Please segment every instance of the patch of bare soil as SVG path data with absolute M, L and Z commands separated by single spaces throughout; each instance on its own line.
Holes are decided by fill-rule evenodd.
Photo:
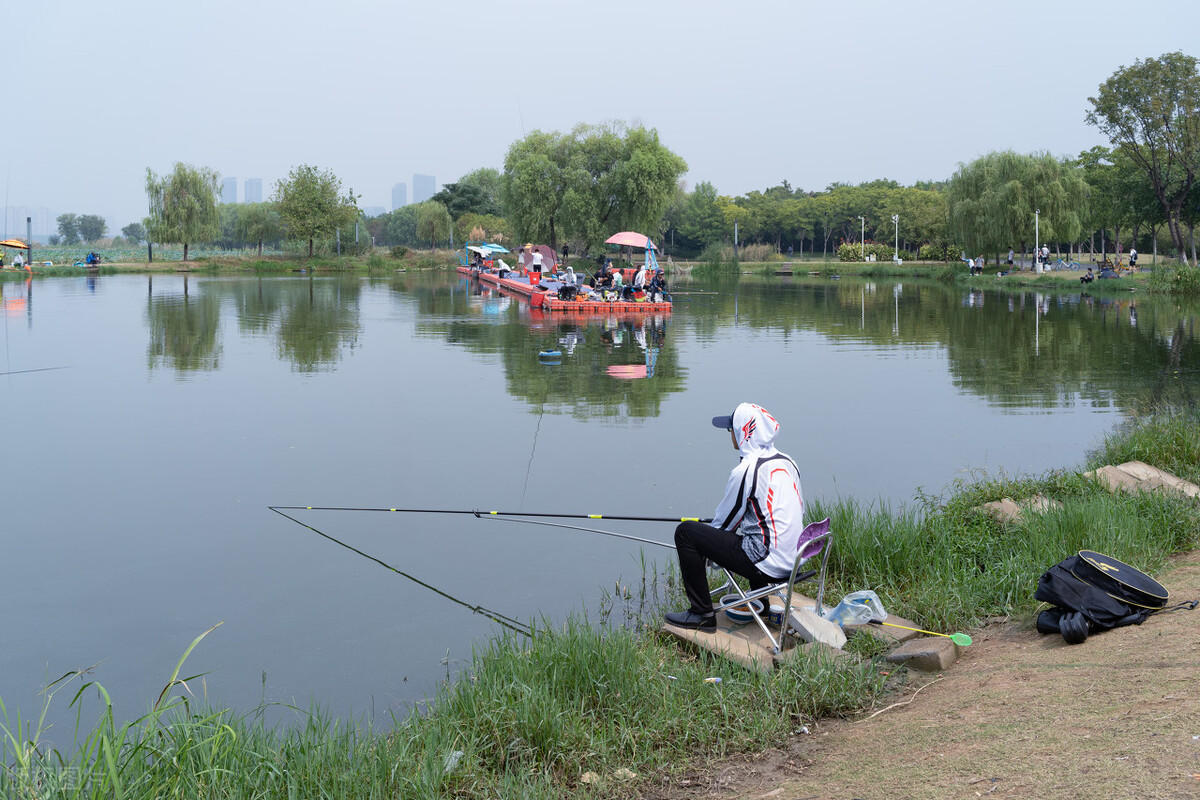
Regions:
M 1149 800 L 1200 797 L 1200 611 L 1160 613 L 1144 623 L 1094 635 L 1078 646 L 1009 622 L 972 633 L 974 641 L 952 668 L 940 675 L 911 674 L 907 691 L 858 719 L 822 722 L 809 734 L 794 735 L 783 749 L 711 764 L 643 793 L 643 797 L 672 800 L 683 798 L 813 800 L 936 798 L 1069 798 L 1076 800 L 1128 797 Z M 1172 603 L 1200 598 L 1200 552 L 1178 558 L 1158 578 L 1170 590 Z

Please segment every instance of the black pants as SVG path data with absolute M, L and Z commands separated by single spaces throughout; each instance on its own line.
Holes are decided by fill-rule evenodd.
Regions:
M 709 560 L 739 575 L 748 579 L 751 589 L 761 588 L 778 580 L 765 575 L 746 555 L 741 546 L 741 537 L 733 532 L 724 531 L 702 522 L 681 522 L 675 530 L 675 542 L 680 564 L 681 575 L 692 613 L 707 615 L 714 611 L 707 581 L 706 561 Z

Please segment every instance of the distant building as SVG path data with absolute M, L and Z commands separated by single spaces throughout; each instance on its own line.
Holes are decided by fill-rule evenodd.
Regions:
M 436 193 L 436 181 L 434 176 L 419 174 L 414 174 L 413 181 L 413 203 L 419 203 L 424 202 L 430 199 Z
M 262 202 L 262 179 L 258 178 L 250 178 L 245 180 L 244 185 L 244 203 L 258 203 Z
M 392 210 L 396 210 L 407 205 L 407 185 L 403 182 L 395 184 L 392 190 Z
M 221 202 L 225 204 L 233 204 L 237 203 L 237 177 L 227 177 L 222 180 L 221 197 Z
M 380 206 L 367 206 L 362 208 L 362 211 L 367 218 L 380 216 L 387 213 L 387 208 Z

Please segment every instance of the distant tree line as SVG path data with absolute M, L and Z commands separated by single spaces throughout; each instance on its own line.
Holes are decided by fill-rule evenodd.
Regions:
M 681 257 L 702 257 L 707 249 L 755 243 L 781 254 L 859 258 L 872 241 L 878 253 L 888 244 L 905 255 L 956 261 L 961 255 L 999 255 L 1011 248 L 1024 253 L 1036 243 L 1075 253 L 1164 246 L 1180 259 L 1196 261 L 1195 229 L 1200 220 L 1200 74 L 1195 57 L 1173 52 L 1122 68 L 1100 86 L 1086 119 L 1109 137 L 1110 147 L 1096 147 L 1069 159 L 1042 153 L 992 152 L 961 166 L 949 179 L 904 185 L 886 178 L 853 185 L 836 183 L 814 192 L 792 187 L 788 182 L 735 197 L 723 195 L 707 180 L 689 189 L 680 179 L 688 165 L 660 141 L 656 130 L 619 123 L 578 126 L 568 133 L 535 131 L 510 145 L 502 170 L 481 167 L 444 186 L 432 199 L 368 219 L 359 211 L 353 191 L 344 192 L 333 172 L 301 164 L 279 182 L 269 203 L 219 205 L 216 172 L 181 164 L 163 178 L 147 170 L 150 217 L 121 230 L 127 238 L 185 245 L 201 242 L 225 248 L 276 247 L 291 241 L 310 254 L 341 244 L 343 252 L 372 246 L 445 247 L 479 239 L 514 245 L 530 241 L 585 254 L 603 249 L 604 238 L 619 230 L 636 230 L 655 238 L 663 251 Z M 59 234 L 65 242 L 92 241 L 106 232 L 102 217 L 60 215 Z

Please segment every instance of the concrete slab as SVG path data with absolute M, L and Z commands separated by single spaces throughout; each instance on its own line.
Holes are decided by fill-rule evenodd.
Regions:
M 1163 488 L 1172 489 L 1193 498 L 1200 497 L 1200 486 L 1182 479 L 1170 473 L 1152 466 L 1140 461 L 1135 460 L 1118 465 L 1119 469 L 1126 473 L 1155 488 Z
M 959 655 L 958 648 L 950 639 L 942 637 L 921 637 L 904 643 L 886 656 L 887 661 L 904 665 L 910 668 L 926 672 L 935 672 L 945 670 L 954 664 Z
M 1027 512 L 1043 513 L 1051 509 L 1061 508 L 1062 503 L 1039 494 L 1032 497 L 1018 501 L 1007 497 L 981 505 L 977 509 L 987 513 L 1001 523 L 1012 523 L 1021 520 Z
M 773 646 L 754 621 L 743 625 L 735 624 L 722 614 L 718 614 L 717 631 L 707 632 L 680 628 L 664 623 L 662 630 L 693 646 L 732 660 L 750 670 L 768 672 L 773 668 Z
M 1170 473 L 1137 460 L 1117 465 L 1107 465 L 1084 475 L 1094 478 L 1111 491 L 1144 491 L 1167 490 L 1181 493 L 1192 498 L 1200 498 L 1200 486 L 1182 479 Z
M 816 655 L 832 661 L 842 661 L 846 659 L 853 659 L 854 657 L 840 649 L 832 647 L 820 642 L 810 642 L 800 644 L 774 656 L 775 667 L 781 666 L 796 659 Z

